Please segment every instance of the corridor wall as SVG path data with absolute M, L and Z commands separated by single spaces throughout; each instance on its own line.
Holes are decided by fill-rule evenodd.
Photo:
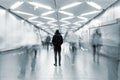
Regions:
M 92 20 L 87 24 L 80 29 L 82 30 L 87 29 L 91 29 L 96 27 L 96 28 L 100 26 L 101 26 L 103 36 L 104 44 L 105 45 L 102 49 L 102 52 L 100 52 L 106 55 L 109 56 L 116 58 L 116 61 L 119 61 L 117 64 L 118 65 L 117 68 L 112 72 L 116 72 L 114 73 L 110 73 L 114 76 L 118 76 L 116 77 L 118 78 L 114 79 L 115 80 L 120 80 L 120 24 L 119 26 L 120 21 L 119 23 L 120 13 L 120 0 L 117 0 L 117 3 L 116 3 L 110 7 L 103 13 L 98 16 Z M 109 80 L 114 80 L 113 79 L 113 77 L 108 75 Z M 109 25 L 106 25 L 106 22 L 108 24 L 109 22 Z M 90 34 L 89 38 L 90 40 L 91 32 Z M 113 22 L 116 21 L 118 22 Z M 109 69 L 112 70 L 114 69 Z M 105 24 L 103 24 L 104 22 Z M 84 36 L 86 36 L 85 34 Z
M 102 38 L 103 44 L 102 42 L 103 46 L 101 51 L 103 51 L 101 53 L 111 57 L 117 58 L 118 59 L 119 52 L 119 48 L 120 40 L 119 41 L 120 35 L 120 31 L 119 33 L 120 28 L 119 23 L 116 21 L 112 21 L 114 22 L 115 22 L 115 23 L 104 25 L 102 25 L 98 28 L 101 30 Z M 90 37 L 92 37 L 92 34 L 95 32 L 93 31 L 97 28 L 90 28 Z
M 0 8 L 0 51 L 3 51 L 12 49 L 27 45 L 30 45 L 37 44 L 37 36 L 35 32 L 35 27 L 28 23 L 22 20 L 16 16 L 15 16 L 7 11 Z
M 79 32 L 84 31 L 88 29 L 96 28 L 100 26 L 103 28 L 101 28 L 102 30 L 104 41 L 104 45 L 109 45 L 109 47 L 112 46 L 114 46 L 114 48 L 112 52 L 110 50 L 107 50 L 107 53 L 111 52 L 111 53 L 114 52 L 114 54 L 110 54 L 108 55 L 111 55 L 113 57 L 118 57 L 118 55 L 115 55 L 115 52 L 116 54 L 118 53 L 120 54 L 118 51 L 118 49 L 116 53 L 116 49 L 119 47 L 117 46 L 118 47 L 116 48 L 115 49 L 116 45 L 120 44 L 119 40 L 120 41 L 119 37 L 120 35 L 118 35 L 119 33 L 118 29 L 119 31 L 119 27 L 120 25 L 116 23 L 119 22 L 120 16 L 120 0 L 118 0 L 117 3 L 116 3 L 109 8 L 103 13 L 96 17 L 96 18 L 92 20 L 77 32 L 81 33 Z M 89 38 L 83 37 L 83 38 L 88 40 L 89 39 L 91 38 L 91 33 L 87 34 L 82 35 L 84 36 L 88 36 L 89 34 Z M 105 25 L 107 26 L 104 26 Z

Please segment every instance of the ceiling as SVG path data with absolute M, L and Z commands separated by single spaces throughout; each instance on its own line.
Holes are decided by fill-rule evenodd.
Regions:
M 68 31 L 74 31 L 76 30 L 86 23 L 105 9 L 117 0 L 0 0 L 0 5 L 16 14 L 19 16 L 20 16 L 25 20 L 26 20 L 39 27 L 53 34 L 56 29 L 60 29 L 61 33 L 64 34 Z M 19 1 L 16 8 L 15 6 L 13 7 L 18 1 Z

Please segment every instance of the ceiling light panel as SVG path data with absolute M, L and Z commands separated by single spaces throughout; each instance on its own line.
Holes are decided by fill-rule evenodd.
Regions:
M 47 11 L 49 12 L 42 13 L 41 16 L 45 16 L 53 13 L 56 11 Z
M 81 16 L 84 16 L 94 14 L 101 12 L 99 11 L 93 11 L 89 12 L 81 14 Z
M 78 22 L 74 22 L 76 23 L 72 23 L 77 26 L 81 26 L 82 24 Z
M 74 14 L 64 11 L 57 11 L 60 13 L 70 16 L 74 16 Z
M 61 25 L 63 29 L 64 28 L 68 28 L 68 26 Z
M 50 23 L 46 23 L 52 26 L 59 26 L 56 24 Z
M 67 24 L 70 24 L 70 22 L 68 21 L 59 21 Z
M 50 28 L 55 28 L 57 26 L 50 26 Z
M 28 19 L 29 21 L 35 19 L 39 17 L 37 16 L 33 16 L 35 17 L 31 17 Z
M 23 1 L 19 1 L 15 3 L 9 8 L 11 9 L 15 9 L 22 5 L 24 2 Z
M 79 16 L 77 17 L 83 21 L 80 22 L 84 22 L 88 21 L 88 18 L 82 17 L 83 16 Z
M 67 18 L 63 18 L 59 21 L 62 21 L 74 18 L 75 17 L 65 17 Z
M 21 14 L 30 16 L 34 16 L 35 15 L 30 13 L 19 11 L 12 11 L 19 14 Z
M 81 4 L 83 2 L 74 2 L 74 3 L 61 7 L 60 10 L 64 10 L 69 8 L 74 7 Z
M 63 24 L 59 26 L 65 26 L 70 25 L 70 23 L 68 24 Z
M 56 19 L 49 17 L 40 17 L 48 20 L 52 20 L 55 21 Z
M 53 21 L 48 21 L 47 24 L 51 24 L 52 23 L 57 22 L 57 20 Z
M 88 18 L 80 16 L 78 16 L 78 18 L 84 20 L 88 20 Z
M 32 22 L 40 24 L 46 24 L 40 21 L 29 21 Z
M 50 10 L 53 9 L 51 7 L 40 3 L 34 2 L 27 2 L 30 4 L 36 7 L 38 7 Z
M 44 24 L 45 23 L 38 23 L 37 26 L 40 26 Z
M 99 10 L 103 8 L 102 7 L 94 2 L 90 1 L 88 1 L 87 4 Z

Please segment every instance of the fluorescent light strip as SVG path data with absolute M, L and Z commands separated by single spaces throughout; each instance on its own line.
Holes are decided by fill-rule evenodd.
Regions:
M 69 27 L 67 26 L 59 25 L 65 28 Z
M 38 23 L 37 26 L 40 26 L 44 24 L 45 23 Z
M 45 16 L 53 13 L 56 11 L 51 11 L 43 13 L 42 12 L 41 16 Z
M 74 18 L 75 17 L 65 17 L 67 18 L 63 18 L 59 21 L 62 21 Z
M 51 23 L 48 25 L 55 26 L 59 26 L 56 24 L 51 24 Z
M 74 23 L 72 24 L 80 24 L 84 22 L 85 21 L 78 21 Z
M 62 26 L 71 25 L 69 24 L 61 24 L 63 25 L 59 25 Z
M 40 24 L 46 24 L 40 21 L 30 21 L 33 22 Z
M 79 19 L 86 20 L 87 21 L 89 19 L 81 16 L 78 16 Z
M 88 18 L 82 17 L 83 16 L 78 16 L 79 19 L 83 19 L 82 20 L 81 22 L 85 22 L 88 21 Z
M 54 20 L 52 21 L 48 21 L 48 23 L 58 22 L 56 21 L 58 20 Z
M 90 1 L 88 1 L 87 4 L 97 9 L 102 9 L 102 7 L 94 2 Z
M 48 21 L 47 24 L 51 24 L 55 22 L 57 22 L 57 20 L 55 21 Z
M 73 16 L 75 15 L 73 14 L 68 12 L 62 11 L 57 11 L 59 12 L 66 15 Z
M 83 25 L 78 22 L 76 22 L 72 24 L 74 24 L 75 25 L 80 26 Z
M 53 25 L 57 25 L 53 23 L 48 23 L 46 24 Z
M 36 7 L 39 7 L 44 8 L 49 10 L 53 9 L 49 6 L 47 6 L 43 4 L 35 2 L 27 2 L 30 4 Z
M 50 28 L 55 28 L 57 26 L 50 26 Z
M 56 19 L 48 17 L 40 17 L 42 18 L 50 20 L 56 20 Z
M 13 12 L 21 14 L 31 16 L 35 16 L 32 14 L 20 11 L 13 11 Z
M 61 21 L 59 22 L 63 22 L 67 24 L 71 24 L 70 23 L 69 21 Z
M 11 9 L 16 9 L 17 8 L 25 2 L 22 1 L 17 1 L 17 2 L 13 4 L 10 8 Z
M 28 19 L 29 21 L 35 19 L 39 17 L 37 16 L 33 17 L 32 17 Z
M 84 16 L 94 14 L 101 12 L 99 11 L 92 11 L 90 12 L 81 14 L 80 16 Z
M 81 4 L 83 2 L 74 2 L 74 3 L 61 7 L 60 10 L 62 10 L 70 8 Z

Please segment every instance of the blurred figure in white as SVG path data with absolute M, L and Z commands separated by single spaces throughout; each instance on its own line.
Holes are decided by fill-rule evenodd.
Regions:
M 66 63 L 70 64 L 71 63 L 71 59 L 70 48 L 70 43 L 66 41 L 65 41 L 62 46 L 62 53 L 64 53 L 65 64 L 68 64 Z
M 95 61 L 95 54 L 97 57 L 97 61 L 99 64 L 99 56 L 102 44 L 103 44 L 102 41 L 102 35 L 100 29 L 96 29 L 94 33 L 93 32 L 92 41 L 93 55 L 93 61 Z
M 70 44 L 70 49 L 72 60 L 72 65 L 76 64 L 75 63 L 75 61 L 77 53 L 78 46 L 79 42 L 79 37 L 74 33 L 72 32 L 68 34 L 68 36 L 67 40 Z
M 68 42 L 64 42 L 62 46 L 62 49 L 63 53 L 67 54 L 65 55 L 69 54 L 70 51 L 69 50 L 70 44 Z

